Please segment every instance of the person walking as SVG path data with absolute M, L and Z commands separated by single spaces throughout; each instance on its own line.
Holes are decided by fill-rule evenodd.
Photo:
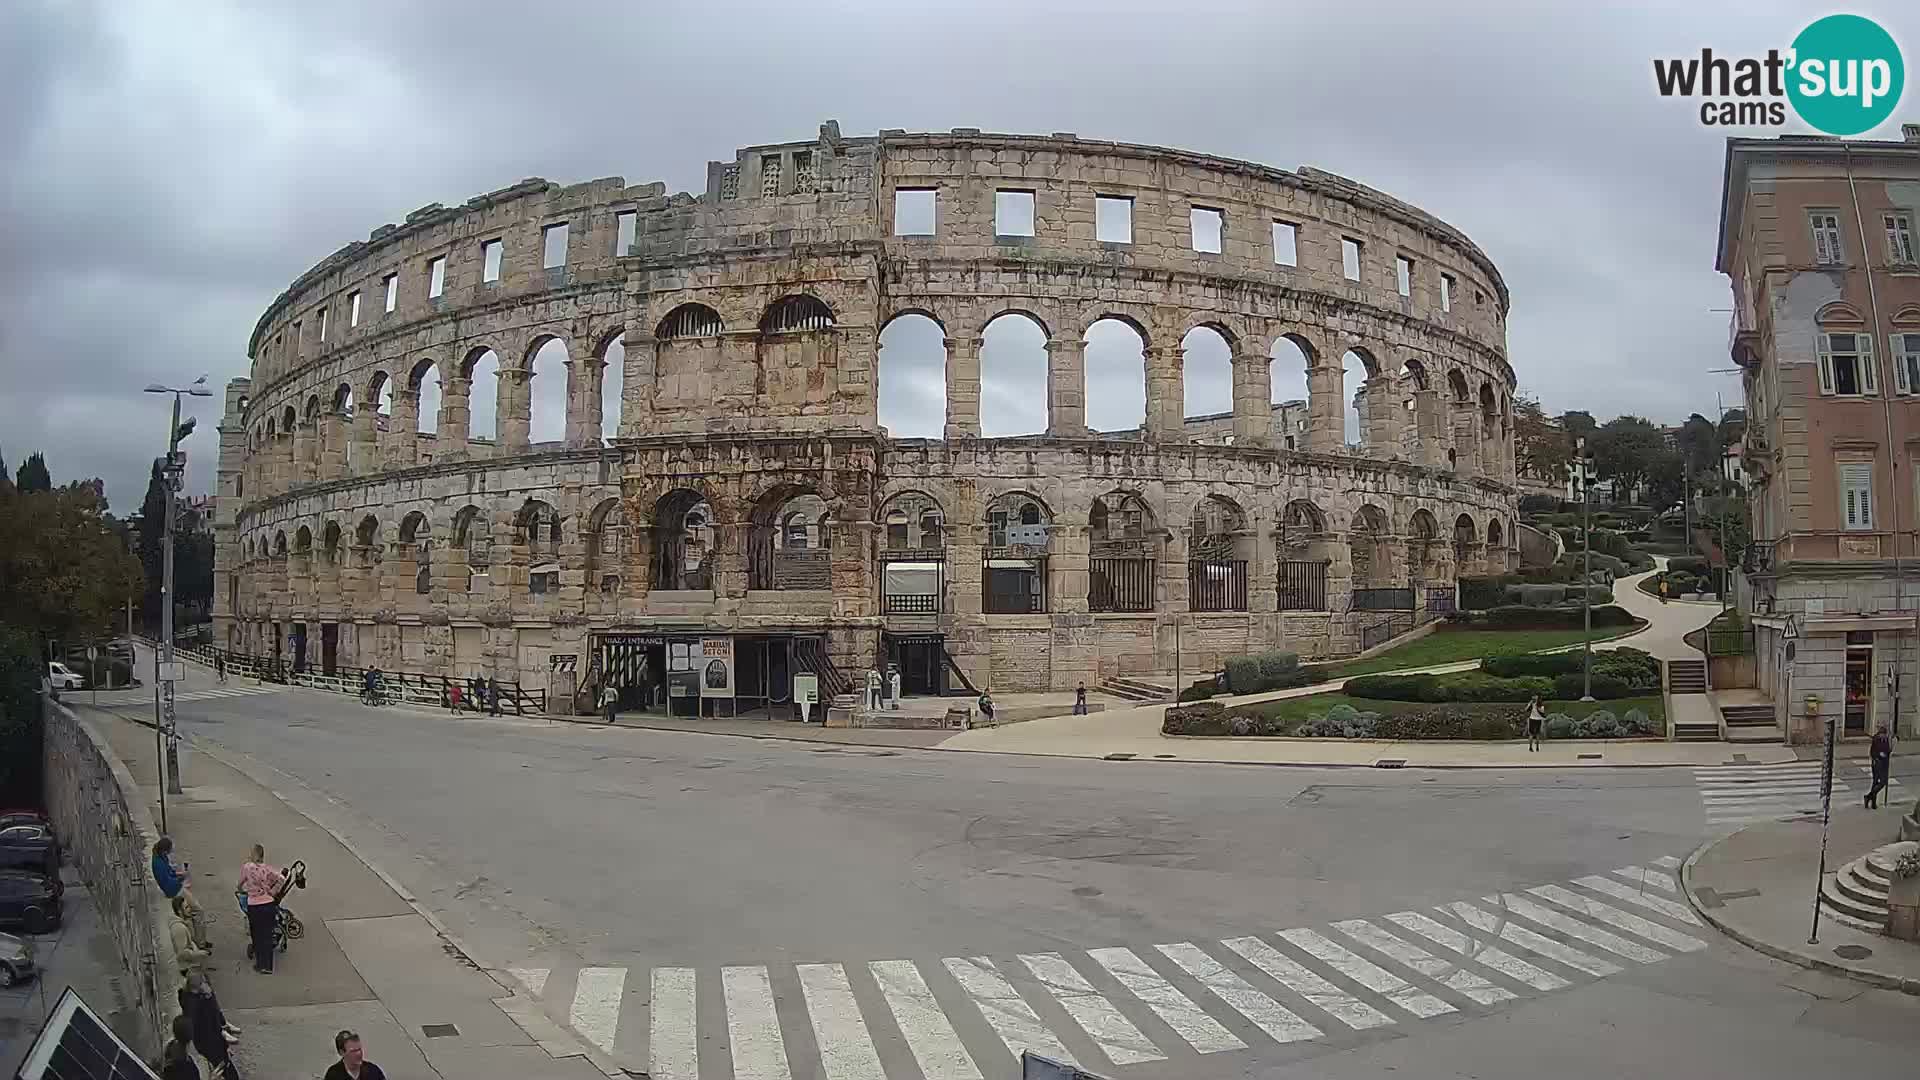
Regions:
M 499 686 L 496 678 L 488 678 L 487 683 L 487 697 L 490 714 L 496 717 L 500 716 Z
M 1074 706 L 1072 711 L 1074 715 L 1087 715 L 1089 711 L 1087 699 L 1087 692 L 1083 682 L 1076 686 Z
M 1884 723 L 1877 727 L 1870 744 L 1870 760 L 1872 785 L 1864 800 L 1867 809 L 1877 809 L 1879 795 L 1889 784 L 1891 752 L 1891 737 Z
M 1660 600 L 1662 604 L 1667 604 L 1669 599 L 1669 583 L 1663 574 L 1658 583 L 1658 592 Z
M 601 696 L 601 703 L 607 724 L 611 725 L 615 723 L 615 716 L 619 700 L 619 692 L 612 682 L 608 681 L 604 686 Z
M 449 712 L 457 715 L 462 711 L 462 689 L 458 681 L 448 683 L 447 694 Z
M 1545 717 L 1539 696 L 1535 695 L 1530 699 L 1526 721 L 1530 752 L 1539 751 Z
M 247 919 L 254 950 L 254 970 L 261 974 L 272 974 L 274 957 L 274 928 L 278 913 L 278 895 L 285 882 L 285 875 L 281 870 L 266 863 L 263 845 L 255 843 L 251 848 L 248 860 L 242 865 L 239 885 L 246 898 Z
M 864 705 L 867 711 L 877 711 L 880 704 L 880 677 L 878 669 L 870 666 L 865 675 L 866 692 Z
M 226 665 L 224 654 L 216 654 L 215 664 L 218 683 L 224 684 L 227 682 L 226 669 Z
M 341 1030 L 336 1034 L 334 1042 L 339 1059 L 325 1073 L 323 1080 L 385 1080 L 384 1072 L 375 1064 L 365 1059 L 363 1046 L 360 1036 L 351 1030 Z
M 164 1046 L 160 1061 L 159 1074 L 162 1080 L 201 1080 L 201 1074 L 191 1054 L 192 1027 L 190 1018 L 183 1013 L 175 1015 L 170 1024 L 172 1037 Z

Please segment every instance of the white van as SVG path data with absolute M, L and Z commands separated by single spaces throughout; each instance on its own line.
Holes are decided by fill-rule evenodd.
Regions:
M 76 690 L 83 688 L 85 681 L 84 677 L 70 669 L 60 662 L 55 661 L 48 664 L 48 680 L 55 689 Z

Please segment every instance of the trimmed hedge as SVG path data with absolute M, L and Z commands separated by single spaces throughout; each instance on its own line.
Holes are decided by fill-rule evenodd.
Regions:
M 1325 681 L 1327 677 L 1324 668 L 1300 665 L 1297 653 L 1278 650 L 1268 650 L 1248 656 L 1232 658 L 1226 661 L 1223 681 L 1226 691 L 1236 696 L 1316 684 Z
M 1229 710 L 1215 702 L 1168 709 L 1162 730 L 1167 735 L 1243 737 L 1254 736 L 1286 736 L 1332 738 L 1374 738 L 1388 740 L 1510 740 L 1524 737 L 1526 707 L 1522 704 L 1469 705 L 1433 704 L 1387 714 L 1357 710 L 1344 704 L 1334 706 L 1324 714 L 1298 722 L 1262 712 L 1257 704 Z M 1547 716 L 1543 734 L 1549 739 L 1629 737 L 1658 733 L 1644 712 L 1635 708 L 1621 719 L 1602 709 L 1578 720 L 1558 713 Z
M 1437 703 L 1454 702 L 1525 702 L 1536 696 L 1551 697 L 1554 683 L 1549 678 L 1537 676 L 1506 678 L 1478 672 L 1464 672 L 1444 675 L 1377 675 L 1356 677 L 1347 681 L 1342 692 L 1349 696 L 1370 699 Z
M 1681 572 L 1697 577 L 1708 573 L 1709 567 L 1708 560 L 1702 557 L 1684 557 L 1682 558 L 1669 558 L 1667 568 L 1669 573 Z
M 1617 674 L 1600 670 L 1597 666 L 1591 677 L 1591 690 L 1595 699 L 1608 700 L 1639 696 L 1642 691 Z M 1549 696 L 1555 699 L 1572 701 L 1582 698 L 1587 682 L 1586 676 L 1576 671 L 1556 676 L 1552 681 L 1552 692 Z
M 1503 606 L 1480 612 L 1457 612 L 1448 616 L 1446 626 L 1451 628 L 1537 630 L 1580 629 L 1583 624 L 1583 612 L 1579 606 L 1546 608 Z M 1623 608 L 1610 604 L 1592 608 L 1592 625 L 1596 628 L 1631 627 L 1637 625 L 1637 620 Z

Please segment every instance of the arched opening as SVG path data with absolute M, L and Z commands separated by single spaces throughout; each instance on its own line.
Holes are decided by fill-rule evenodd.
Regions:
M 393 409 L 392 392 L 392 380 L 385 371 L 377 371 L 373 375 L 368 388 L 367 400 L 373 404 L 375 415 L 374 429 L 377 435 L 388 431 Z
M 372 515 L 367 515 L 361 519 L 355 530 L 354 552 L 356 565 L 363 569 L 372 569 L 383 560 L 383 553 L 380 549 L 380 534 L 378 520 Z M 378 589 L 377 578 L 367 581 L 365 587 L 377 595 Z
M 298 423 L 298 417 L 295 407 L 290 404 L 283 411 L 281 419 L 281 432 L 288 435 L 293 435 Z
M 549 337 L 540 343 L 532 353 L 529 363 L 531 383 L 529 389 L 530 407 L 529 442 L 536 445 L 562 442 L 566 439 L 570 380 L 569 353 L 565 342 L 558 337 Z
M 944 509 L 930 496 L 916 491 L 896 495 L 883 505 L 880 517 L 885 530 L 881 556 L 881 595 L 884 612 L 893 615 L 937 614 L 944 610 L 945 557 Z
M 615 596 L 621 593 L 623 576 L 631 554 L 631 542 L 623 504 L 618 498 L 606 500 L 596 507 L 589 519 L 586 549 L 587 580 L 589 588 L 595 588 L 604 596 Z
M 1248 583 L 1247 570 L 1252 552 L 1252 536 L 1247 527 L 1245 514 L 1237 504 L 1221 496 L 1210 495 L 1197 502 L 1189 518 L 1189 608 L 1194 611 L 1248 611 Z
M 661 341 L 690 338 L 717 337 L 722 333 L 723 325 L 721 317 L 710 307 L 697 303 L 684 303 L 674 308 L 663 318 L 656 331 L 656 338 Z
M 437 435 L 438 414 L 442 407 L 443 395 L 442 381 L 438 366 L 433 360 L 424 359 L 417 363 L 410 374 L 409 384 L 411 390 L 415 393 L 418 412 L 415 432 L 422 434 Z
M 808 294 L 795 294 L 784 297 L 770 305 L 763 315 L 760 327 L 763 334 L 822 331 L 832 329 L 835 324 L 834 314 L 824 302 Z
M 469 505 L 462 508 L 454 518 L 451 543 L 454 562 L 460 572 L 461 592 L 473 592 L 473 576 L 489 574 L 490 538 L 486 524 L 479 520 L 480 511 L 477 506 Z
M 1327 610 L 1328 528 L 1325 514 L 1311 501 L 1294 499 L 1283 508 L 1275 532 L 1276 548 L 1280 558 L 1277 585 L 1279 610 Z
M 412 559 L 414 570 L 414 582 L 416 594 L 427 595 L 431 593 L 431 529 L 424 512 L 414 511 L 402 519 L 399 535 L 399 543 Z
M 283 559 L 288 555 L 288 542 L 284 531 L 280 531 L 275 534 L 273 545 L 273 554 L 276 558 Z
M 302 558 L 310 558 L 312 551 L 313 537 L 310 527 L 303 525 L 297 529 L 294 541 L 294 554 Z
M 1353 610 L 1374 610 L 1397 606 L 1390 603 L 1390 598 L 1378 595 L 1392 582 L 1392 567 L 1385 546 L 1392 527 L 1384 510 L 1372 504 L 1364 504 L 1355 513 L 1349 533 L 1349 552 L 1354 595 Z
M 982 608 L 984 614 L 1024 614 L 1045 612 L 1048 608 L 1047 561 L 1052 515 L 1037 498 L 1022 492 L 1008 492 L 989 500 L 986 510 L 988 541 L 983 555 Z
M 708 590 L 712 588 L 711 561 L 714 522 L 712 509 L 697 491 L 682 489 L 668 493 L 655 504 L 652 517 L 652 588 L 656 590 Z
M 1407 542 L 1407 560 L 1410 577 L 1417 582 L 1431 579 L 1437 576 L 1438 549 L 1438 529 L 1437 520 L 1429 510 L 1422 508 L 1414 511 L 1410 519 L 1410 529 Z
M 1115 491 L 1096 497 L 1089 511 L 1089 609 L 1098 612 L 1150 612 L 1156 608 L 1158 563 L 1164 544 L 1164 533 L 1144 499 L 1135 492 Z
M 1468 402 L 1470 398 L 1470 390 L 1466 379 L 1458 369 L 1448 371 L 1448 386 L 1451 399 L 1458 403 Z
M 810 295 L 798 294 L 781 298 L 766 309 L 760 323 L 760 333 L 755 343 L 756 380 L 759 399 L 777 408 L 808 410 L 821 394 L 818 385 L 823 378 L 831 385 L 839 366 L 840 335 L 834 332 L 835 316 L 824 302 Z M 704 396 L 711 409 L 711 390 Z
M 1499 518 L 1491 518 L 1488 522 L 1486 530 L 1486 558 L 1492 569 L 1502 572 L 1506 569 L 1507 557 L 1504 543 L 1505 531 Z
M 1465 576 L 1472 573 L 1477 573 L 1478 568 L 1474 566 L 1473 550 L 1478 541 L 1475 523 L 1469 515 L 1462 513 L 1457 517 L 1454 525 L 1453 542 L 1456 570 L 1456 576 Z
M 763 497 L 752 513 L 749 532 L 748 569 L 749 589 L 818 590 L 831 588 L 831 518 L 829 505 L 815 491 L 784 485 Z
M 500 364 L 499 355 L 490 348 L 482 350 L 468 359 L 463 376 L 468 382 L 469 410 L 468 438 L 474 441 L 492 442 L 498 438 L 497 418 Z
M 692 409 L 711 405 L 713 398 L 710 388 L 712 374 L 724 370 L 721 316 L 711 308 L 697 303 L 686 303 L 673 308 L 661 321 L 656 330 L 656 374 L 652 391 L 655 408 L 665 410 Z
M 540 500 L 529 499 L 523 505 L 515 520 L 515 543 L 523 550 L 528 568 L 528 590 L 531 595 L 558 593 L 560 575 L 559 556 L 561 540 L 561 521 L 558 513 L 552 505 Z
M 624 333 L 613 335 L 602 349 L 601 358 L 604 362 L 601 374 L 601 432 L 603 444 L 608 445 L 617 437 L 622 417 L 625 357 Z
M 1146 335 L 1130 320 L 1108 316 L 1094 321 L 1084 335 L 1084 381 L 1085 421 L 1090 431 L 1106 433 L 1139 432 L 1145 427 Z
M 1050 335 L 1036 319 L 1023 313 L 1012 312 L 996 316 L 982 332 L 980 388 L 980 415 L 982 435 L 990 437 L 1015 436 L 1045 432 L 1048 419 L 1048 359 L 1045 347 Z
M 1232 348 L 1225 335 L 1213 326 L 1197 326 L 1187 332 L 1182 341 L 1183 416 L 1191 432 L 1197 419 L 1225 417 L 1226 434 L 1231 434 L 1231 417 L 1233 405 Z
M 945 430 L 946 408 L 946 362 L 945 331 L 933 318 L 913 311 L 893 317 L 879 334 L 877 422 L 894 438 L 943 438 Z
M 329 520 L 324 526 L 322 532 L 322 556 L 324 563 L 330 566 L 338 566 L 340 561 L 340 548 L 342 540 L 342 531 L 338 523 Z
M 1309 419 L 1310 393 L 1308 373 L 1313 364 L 1313 355 L 1304 339 L 1293 335 L 1283 335 L 1275 340 L 1270 349 L 1270 401 L 1274 408 L 1274 446 L 1279 449 L 1301 450 L 1306 448 Z
M 1341 357 L 1341 390 L 1343 406 L 1343 441 L 1349 450 L 1358 450 L 1367 444 L 1367 432 L 1363 416 L 1371 404 L 1367 393 L 1369 381 L 1379 372 L 1370 355 L 1361 350 L 1348 349 Z

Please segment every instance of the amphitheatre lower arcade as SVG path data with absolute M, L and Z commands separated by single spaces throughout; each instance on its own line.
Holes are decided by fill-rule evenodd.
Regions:
M 1057 690 L 1158 673 L 1205 670 L 1234 655 L 1279 646 L 1314 658 L 1350 654 L 1449 605 L 1458 575 L 1504 570 L 1513 559 L 1512 369 L 1505 356 L 1506 287 L 1488 257 L 1462 233 L 1417 208 L 1337 175 L 1075 137 L 890 131 L 852 139 L 827 123 L 814 140 L 740 148 L 693 195 L 611 178 L 566 187 L 531 179 L 451 207 L 428 205 L 327 257 L 293 283 L 261 317 L 250 340 L 251 376 L 227 386 L 216 506 L 216 645 L 315 672 L 377 667 L 586 694 L 609 678 L 629 709 L 697 706 L 706 656 L 732 659 L 724 713 L 787 716 L 795 672 L 812 671 L 835 693 L 875 664 L 899 663 L 908 693 Z

